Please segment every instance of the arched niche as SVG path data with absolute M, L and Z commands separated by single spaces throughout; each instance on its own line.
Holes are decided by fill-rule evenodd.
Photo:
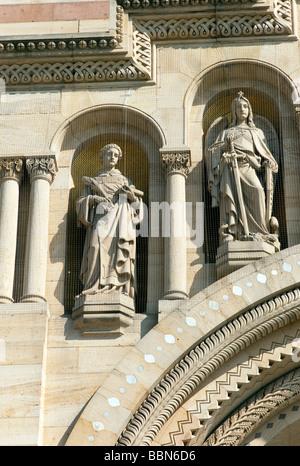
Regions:
M 90 108 L 83 111 L 70 118 L 57 133 L 52 144 L 52 150 L 56 152 L 59 167 L 65 168 L 68 172 L 71 180 L 71 188 L 69 194 L 69 201 L 67 225 L 65 279 L 65 311 L 70 312 L 74 303 L 74 296 L 81 291 L 81 285 L 78 278 L 80 267 L 85 231 L 77 227 L 75 207 L 75 201 L 82 192 L 82 175 L 92 176 L 102 168 L 99 159 L 99 150 L 108 143 L 117 143 L 121 148 L 124 155 L 117 166 L 125 176 L 131 179 L 136 186 L 144 192 L 144 202 L 147 207 L 152 202 L 162 202 L 164 194 L 164 185 L 162 171 L 159 156 L 159 150 L 165 143 L 163 134 L 156 122 L 147 115 L 133 108 L 119 105 L 104 105 Z M 163 260 L 162 241 L 158 238 L 138 237 L 137 246 L 137 283 L 138 281 L 136 312 L 143 312 L 148 309 L 152 310 L 164 291 L 159 288 L 162 284 Z M 146 286 L 153 281 L 154 275 L 157 286 Z
M 279 173 L 277 177 L 274 198 L 274 215 L 278 217 L 280 224 L 280 240 L 282 249 L 300 242 L 300 236 L 295 221 L 300 222 L 300 203 L 296 202 L 297 194 L 295 187 L 300 174 L 300 168 L 297 155 L 299 143 L 299 135 L 296 123 L 294 107 L 299 99 L 299 93 L 291 78 L 274 66 L 257 60 L 249 60 L 237 59 L 219 63 L 204 70 L 196 77 L 186 94 L 184 105 L 185 111 L 185 144 L 191 147 L 192 161 L 197 168 L 197 176 L 199 180 L 198 197 L 205 203 L 205 240 L 200 253 L 202 270 L 198 277 L 198 282 L 194 288 L 199 289 L 216 279 L 214 262 L 218 245 L 218 209 L 212 209 L 210 195 L 207 190 L 204 156 L 206 134 L 211 123 L 220 116 L 230 117 L 231 103 L 239 91 L 243 91 L 250 102 L 255 116 L 262 117 L 272 124 L 278 137 L 279 143 Z

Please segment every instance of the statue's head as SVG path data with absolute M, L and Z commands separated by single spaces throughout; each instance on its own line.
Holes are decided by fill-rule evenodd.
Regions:
M 119 161 L 122 157 L 122 151 L 120 147 L 116 144 L 111 143 L 106 145 L 100 150 L 99 155 L 100 162 L 104 165 L 104 162 L 108 155 L 109 154 L 114 153 L 117 157 L 117 158 Z
M 243 92 L 240 91 L 238 94 L 238 97 L 233 100 L 231 108 L 232 112 L 232 126 L 236 125 L 239 119 L 238 116 L 239 118 L 238 112 L 241 111 L 241 107 L 247 108 L 247 115 L 245 120 L 247 124 L 251 127 L 255 127 L 253 120 L 253 114 L 252 110 L 251 105 L 248 99 L 245 98 Z

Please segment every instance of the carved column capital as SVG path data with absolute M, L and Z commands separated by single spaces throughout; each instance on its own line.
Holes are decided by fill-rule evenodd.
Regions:
M 46 302 L 45 294 L 46 284 L 47 262 L 48 240 L 49 207 L 50 191 L 50 186 L 57 172 L 57 167 L 54 155 L 47 153 L 42 155 L 32 155 L 27 157 L 26 164 L 31 183 L 30 201 L 28 217 L 28 223 L 24 269 L 23 294 L 20 302 Z M 40 228 L 41 219 L 43 219 L 43 228 Z
M 20 184 L 21 181 L 23 176 L 23 163 L 22 159 L 13 157 L 8 157 L 10 158 L 0 159 L 0 183 L 4 181 L 4 180 L 11 179 L 16 181 Z
M 161 158 L 161 162 L 166 176 L 171 175 L 169 174 L 177 173 L 182 175 L 186 178 L 188 176 L 191 164 L 191 154 L 189 149 L 161 149 L 160 152 Z
M 57 171 L 57 167 L 56 162 L 54 157 L 36 156 L 38 157 L 31 157 L 26 160 L 26 165 L 27 171 L 30 177 L 30 181 L 32 182 L 37 179 L 43 179 L 47 181 L 52 184 Z

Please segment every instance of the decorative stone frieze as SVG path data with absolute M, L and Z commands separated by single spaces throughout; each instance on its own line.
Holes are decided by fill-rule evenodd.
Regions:
M 74 41 L 74 50 L 70 56 L 70 50 L 66 53 L 55 54 L 54 58 L 46 54 L 41 56 L 38 54 L 32 54 L 36 60 L 32 61 L 23 60 L 15 62 L 10 61 L 6 64 L 0 65 L 0 76 L 5 82 L 7 86 L 16 86 L 39 85 L 49 87 L 59 84 L 80 83 L 94 83 L 147 80 L 151 79 L 152 67 L 152 48 L 151 41 L 146 31 L 141 31 L 139 25 L 134 25 L 132 35 L 133 39 L 132 44 L 132 57 L 127 57 L 127 52 L 123 51 L 122 53 L 115 55 L 99 57 L 99 48 L 105 45 L 102 39 L 98 40 L 92 39 L 88 41 L 89 51 L 85 46 L 83 47 L 85 41 L 81 40 L 82 48 L 80 51 Z M 64 47 L 60 40 L 57 44 L 53 42 L 53 48 Z
M 158 18 L 140 21 L 140 25 L 148 32 L 152 40 L 179 40 L 204 39 L 250 37 L 271 36 L 275 36 L 292 33 L 292 26 L 290 22 L 283 21 L 273 13 L 268 13 L 262 16 L 247 14 L 239 14 L 233 17 L 212 14 L 205 17 L 195 14 L 183 17 L 167 18 Z
M 80 34 L 65 38 L 53 37 L 48 39 L 30 38 L 25 41 L 0 41 L 0 55 L 3 59 L 0 66 L 0 79 L 3 79 L 8 89 L 33 85 L 49 88 L 72 83 L 94 84 L 103 82 L 146 81 L 153 79 L 152 42 L 177 41 L 199 41 L 216 39 L 245 40 L 265 37 L 276 40 L 281 37 L 294 40 L 293 14 L 292 0 L 267 0 L 263 2 L 235 0 L 217 2 L 210 0 L 205 2 L 194 0 L 177 1 L 159 0 L 124 0 L 117 8 L 115 37 L 84 37 Z M 125 32 L 124 11 L 125 7 L 129 19 L 126 23 Z M 125 36 L 129 38 L 130 44 L 124 40 Z M 146 11 L 152 14 L 147 16 Z
M 177 0 L 149 0 L 125 0 L 120 2 L 125 9 L 136 14 L 136 20 L 148 33 L 152 40 L 190 40 L 220 38 L 256 37 L 265 36 L 269 38 L 273 36 L 293 34 L 292 0 L 267 0 L 263 3 L 252 0 L 232 0 L 228 1 L 222 0 L 218 1 L 210 0 L 206 1 L 192 0 L 181 1 Z M 156 16 L 152 14 L 148 19 L 145 15 L 139 19 L 138 10 L 153 9 L 161 11 Z M 177 14 L 177 7 L 184 8 L 181 12 Z M 164 16 L 160 13 L 164 9 Z M 176 13 L 174 13 L 174 7 L 176 7 Z
M 178 7 L 199 6 L 204 6 L 208 4 L 212 5 L 225 5 L 229 3 L 230 5 L 235 4 L 248 4 L 246 3 L 254 4 L 258 2 L 258 0 L 195 0 L 118 0 L 118 4 L 122 6 L 125 10 L 131 8 L 135 10 L 139 9 L 158 8 L 160 7 L 165 9 L 173 7 Z

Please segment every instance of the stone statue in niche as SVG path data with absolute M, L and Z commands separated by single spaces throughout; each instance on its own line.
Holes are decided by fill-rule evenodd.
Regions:
M 220 245 L 233 241 L 264 242 L 274 246 L 274 251 L 278 251 L 280 247 L 278 236 L 278 221 L 272 214 L 273 202 L 274 180 L 278 171 L 278 140 L 276 132 L 270 122 L 263 117 L 258 116 L 254 123 L 252 109 L 249 102 L 240 91 L 237 98 L 232 101 L 232 120 L 229 127 L 226 116 L 219 118 L 210 126 L 206 139 L 206 158 L 208 177 L 208 188 L 212 197 L 212 207 L 219 207 L 220 215 L 220 226 L 219 231 Z M 267 144 L 266 139 L 269 139 L 274 147 L 272 153 Z
M 86 233 L 80 277 L 84 287 L 81 296 L 89 295 L 121 293 L 134 299 L 134 288 L 136 244 L 136 233 L 135 226 L 142 221 L 142 200 L 143 193 L 135 188 L 130 180 L 124 176 L 119 170 L 115 168 L 122 155 L 120 147 L 115 144 L 109 144 L 102 148 L 99 155 L 103 168 L 93 177 L 83 176 L 84 188 L 82 194 L 76 202 L 76 207 L 78 222 L 86 227 Z

